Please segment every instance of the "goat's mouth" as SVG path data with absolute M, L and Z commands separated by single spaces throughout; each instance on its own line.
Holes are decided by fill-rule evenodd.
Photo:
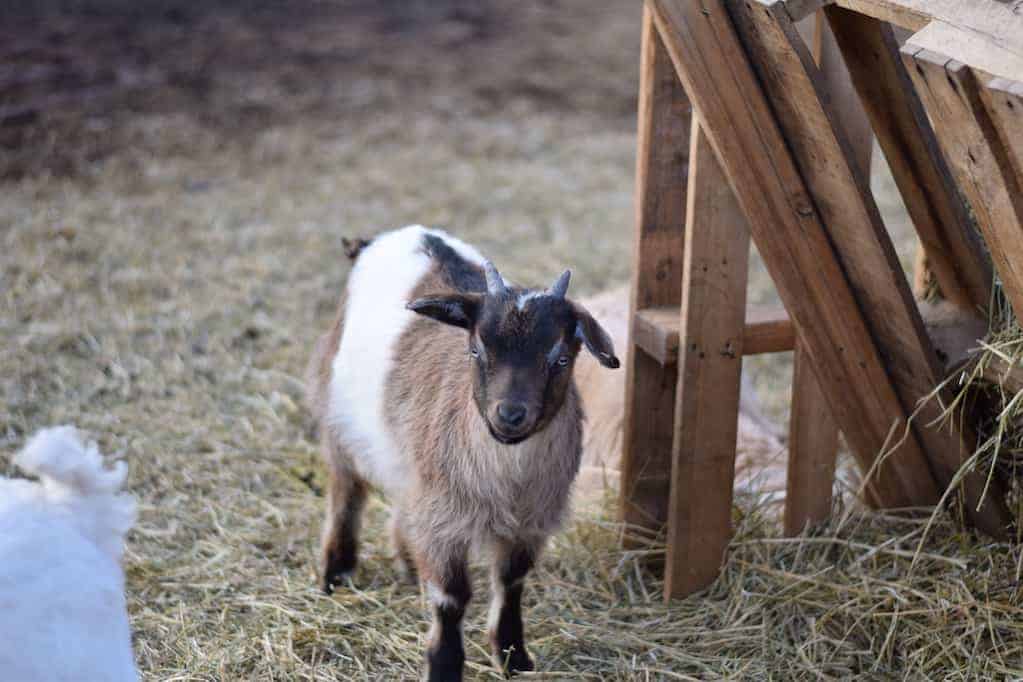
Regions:
M 499 442 L 506 445 L 512 445 L 520 443 L 527 439 L 532 434 L 532 430 L 528 430 L 514 433 L 507 433 L 498 429 L 488 420 L 486 420 L 488 429 L 492 437 Z

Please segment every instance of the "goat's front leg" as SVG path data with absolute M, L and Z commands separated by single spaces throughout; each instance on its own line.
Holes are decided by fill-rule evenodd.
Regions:
M 492 567 L 492 598 L 489 622 L 489 632 L 491 649 L 494 665 L 510 676 L 518 672 L 533 671 L 534 665 L 525 648 L 521 601 L 525 577 L 534 565 L 541 545 L 516 542 L 499 542 L 495 547 L 494 563 Z
M 465 657 L 462 634 L 462 620 L 471 595 L 471 585 L 468 571 L 467 548 L 460 548 L 442 557 L 430 556 L 437 548 L 432 548 L 426 552 L 418 552 L 416 556 L 417 568 L 427 592 L 432 611 L 433 619 L 426 657 L 426 668 L 424 679 L 430 682 L 462 682 Z

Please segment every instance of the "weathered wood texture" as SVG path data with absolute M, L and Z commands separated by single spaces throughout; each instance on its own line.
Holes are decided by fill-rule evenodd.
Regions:
M 1023 56 L 1023 16 L 1016 1 L 1006 2 L 999 0 L 836 0 L 836 4 L 845 8 L 868 15 L 913 31 L 920 31 L 930 24 L 947 25 L 963 29 L 981 38 L 1000 49 L 1004 49 Z
M 963 26 L 935 21 L 912 35 L 910 41 L 914 46 L 945 55 L 960 62 L 967 64 L 979 74 L 987 78 L 998 76 L 1019 79 L 1023 73 L 1023 48 L 1018 51 L 998 45 L 990 41 L 987 36 L 973 31 Z M 1023 6 L 1021 6 L 1021 14 L 1016 18 L 1021 30 L 1023 30 Z
M 635 241 L 634 245 L 631 320 L 638 309 L 667 305 L 680 306 L 691 107 L 658 36 L 649 11 L 644 11 L 639 103 Z M 622 462 L 621 513 L 623 520 L 634 527 L 660 532 L 667 520 L 677 372 L 675 366 L 664 365 L 631 342 L 627 356 L 626 407 Z
M 695 115 L 691 140 L 682 301 L 680 317 L 685 345 L 679 349 L 679 368 L 665 580 L 665 599 L 682 596 L 709 585 L 716 578 L 732 532 L 732 500 L 740 394 L 742 349 L 750 237 L 745 219 Z
M 805 342 L 832 412 L 862 466 L 869 470 L 893 426 L 904 420 L 904 413 L 829 240 L 723 5 L 695 0 L 648 0 L 654 11 L 657 27 L 686 89 L 705 122 L 705 128 L 747 217 L 752 235 L 783 300 Z M 878 499 L 892 506 L 924 504 L 937 500 L 937 488 L 915 437 L 911 435 L 869 483 Z
M 1005 144 L 1009 162 L 1015 175 L 1018 188 L 1023 188 L 1023 82 L 998 78 L 994 78 L 987 82 L 981 90 L 982 99 L 1000 138 Z M 1019 73 L 1019 78 L 1023 80 L 1023 68 Z
M 726 0 L 742 41 L 753 62 L 796 163 L 824 223 L 885 366 L 906 413 L 918 413 L 912 427 L 929 459 L 931 471 L 941 487 L 951 482 L 976 440 L 972 432 L 927 426 L 939 419 L 942 409 L 938 401 L 927 399 L 942 380 L 942 364 L 928 336 L 909 286 L 869 188 L 869 178 L 851 161 L 853 153 L 820 82 L 820 75 L 780 0 Z M 993 503 L 975 509 L 983 495 L 985 480 L 980 474 L 964 478 L 962 489 L 972 522 L 990 534 L 1004 534 L 1009 518 L 1003 507 Z
M 838 444 L 838 429 L 827 408 L 827 402 L 818 383 L 808 355 L 797 342 L 794 357 L 791 412 L 789 428 L 789 451 L 784 516 L 784 532 L 790 536 L 800 534 L 807 524 L 818 523 L 830 515 Z
M 971 226 L 967 212 L 959 198 L 959 193 L 911 80 L 899 55 L 899 45 L 890 25 L 874 18 L 832 6 L 825 11 L 893 175 L 926 253 L 927 263 L 945 298 L 957 304 L 988 307 L 991 291 L 991 269 Z
M 1006 147 L 981 98 L 981 87 L 973 73 L 963 64 L 909 44 L 902 48 L 903 58 L 929 113 L 944 153 L 972 209 L 975 220 L 988 245 L 1004 291 L 1018 317 L 1023 314 L 1023 198 L 1020 183 Z
M 784 309 L 779 306 L 751 306 L 746 309 L 746 321 L 743 332 L 742 355 L 751 355 L 790 351 L 794 348 L 795 338 L 794 328 Z M 637 318 L 634 324 L 635 344 L 663 364 L 675 364 L 678 359 L 680 321 L 678 308 L 673 306 L 661 306 L 637 311 Z

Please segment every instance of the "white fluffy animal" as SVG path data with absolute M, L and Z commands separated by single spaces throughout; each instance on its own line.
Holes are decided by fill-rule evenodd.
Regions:
M 64 426 L 39 431 L 13 461 L 24 472 L 40 477 L 38 482 L 0 478 L 0 680 L 15 682 L 125 682 L 137 680 L 124 592 L 124 579 L 121 564 L 125 535 L 135 521 L 135 500 L 120 490 L 127 473 L 123 462 L 107 470 L 95 445 L 84 445 L 74 427 Z

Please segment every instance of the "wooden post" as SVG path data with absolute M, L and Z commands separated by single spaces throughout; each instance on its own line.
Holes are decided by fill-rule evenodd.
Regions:
M 985 107 L 1006 149 L 1009 161 L 1015 172 L 1018 187 L 1023 187 L 1023 83 L 1002 78 L 994 78 L 985 85 L 981 92 Z M 1023 78 L 1022 71 L 1019 78 Z
M 827 408 L 827 403 L 803 345 L 797 341 L 794 356 L 791 411 L 789 433 L 789 452 L 784 513 L 784 528 L 786 535 L 793 536 L 802 532 L 806 525 L 822 521 L 830 515 L 835 468 L 838 446 L 838 429 Z
M 662 531 L 668 515 L 674 411 L 677 370 L 674 365 L 663 365 L 636 344 L 636 311 L 666 304 L 677 308 L 681 302 L 682 264 L 691 107 L 653 25 L 649 11 L 644 11 L 640 81 L 635 233 L 631 309 L 632 334 L 627 356 L 626 396 L 622 462 L 621 515 L 626 524 L 655 532 Z
M 770 109 L 722 3 L 693 0 L 647 0 L 654 12 L 657 28 L 688 93 L 704 120 L 704 128 L 748 221 L 752 235 L 818 373 L 818 378 L 835 418 L 865 470 L 869 469 L 887 441 L 892 427 L 904 422 L 905 414 L 844 273 Z M 878 499 L 891 507 L 935 503 L 938 489 L 914 434 L 910 435 L 870 482 Z
M 745 220 L 696 116 L 692 128 L 680 323 L 679 367 L 665 582 L 665 599 L 682 596 L 707 586 L 716 578 L 732 532 L 732 500 L 740 394 L 742 351 L 748 267 L 749 235 Z
M 987 242 L 1004 291 L 1019 320 L 1023 314 L 1023 191 L 1007 151 L 982 101 L 976 77 L 966 65 L 908 44 L 902 50 L 903 59 L 921 97 L 925 103 L 942 147 L 961 188 L 972 208 L 977 225 Z
M 967 454 L 975 447 L 976 437 L 968 428 L 962 431 L 928 426 L 941 417 L 942 405 L 929 397 L 943 379 L 943 366 L 926 331 L 911 290 L 869 189 L 869 179 L 852 160 L 854 156 L 821 82 L 821 77 L 780 0 L 726 0 L 740 37 L 756 69 L 796 163 L 817 208 L 873 338 L 881 352 L 884 365 L 906 413 L 918 413 L 912 428 L 928 456 L 933 476 L 942 487 L 951 482 Z M 975 524 L 989 534 L 1004 535 L 1010 519 L 1005 507 L 991 501 L 976 509 L 985 492 L 985 477 L 979 473 L 965 478 L 962 487 L 968 513 Z
M 899 54 L 898 42 L 889 23 L 831 5 L 824 10 L 860 95 L 926 254 L 927 262 L 945 298 L 957 304 L 986 309 L 990 301 L 992 275 L 990 267 L 971 226 L 968 215 L 918 96 Z

